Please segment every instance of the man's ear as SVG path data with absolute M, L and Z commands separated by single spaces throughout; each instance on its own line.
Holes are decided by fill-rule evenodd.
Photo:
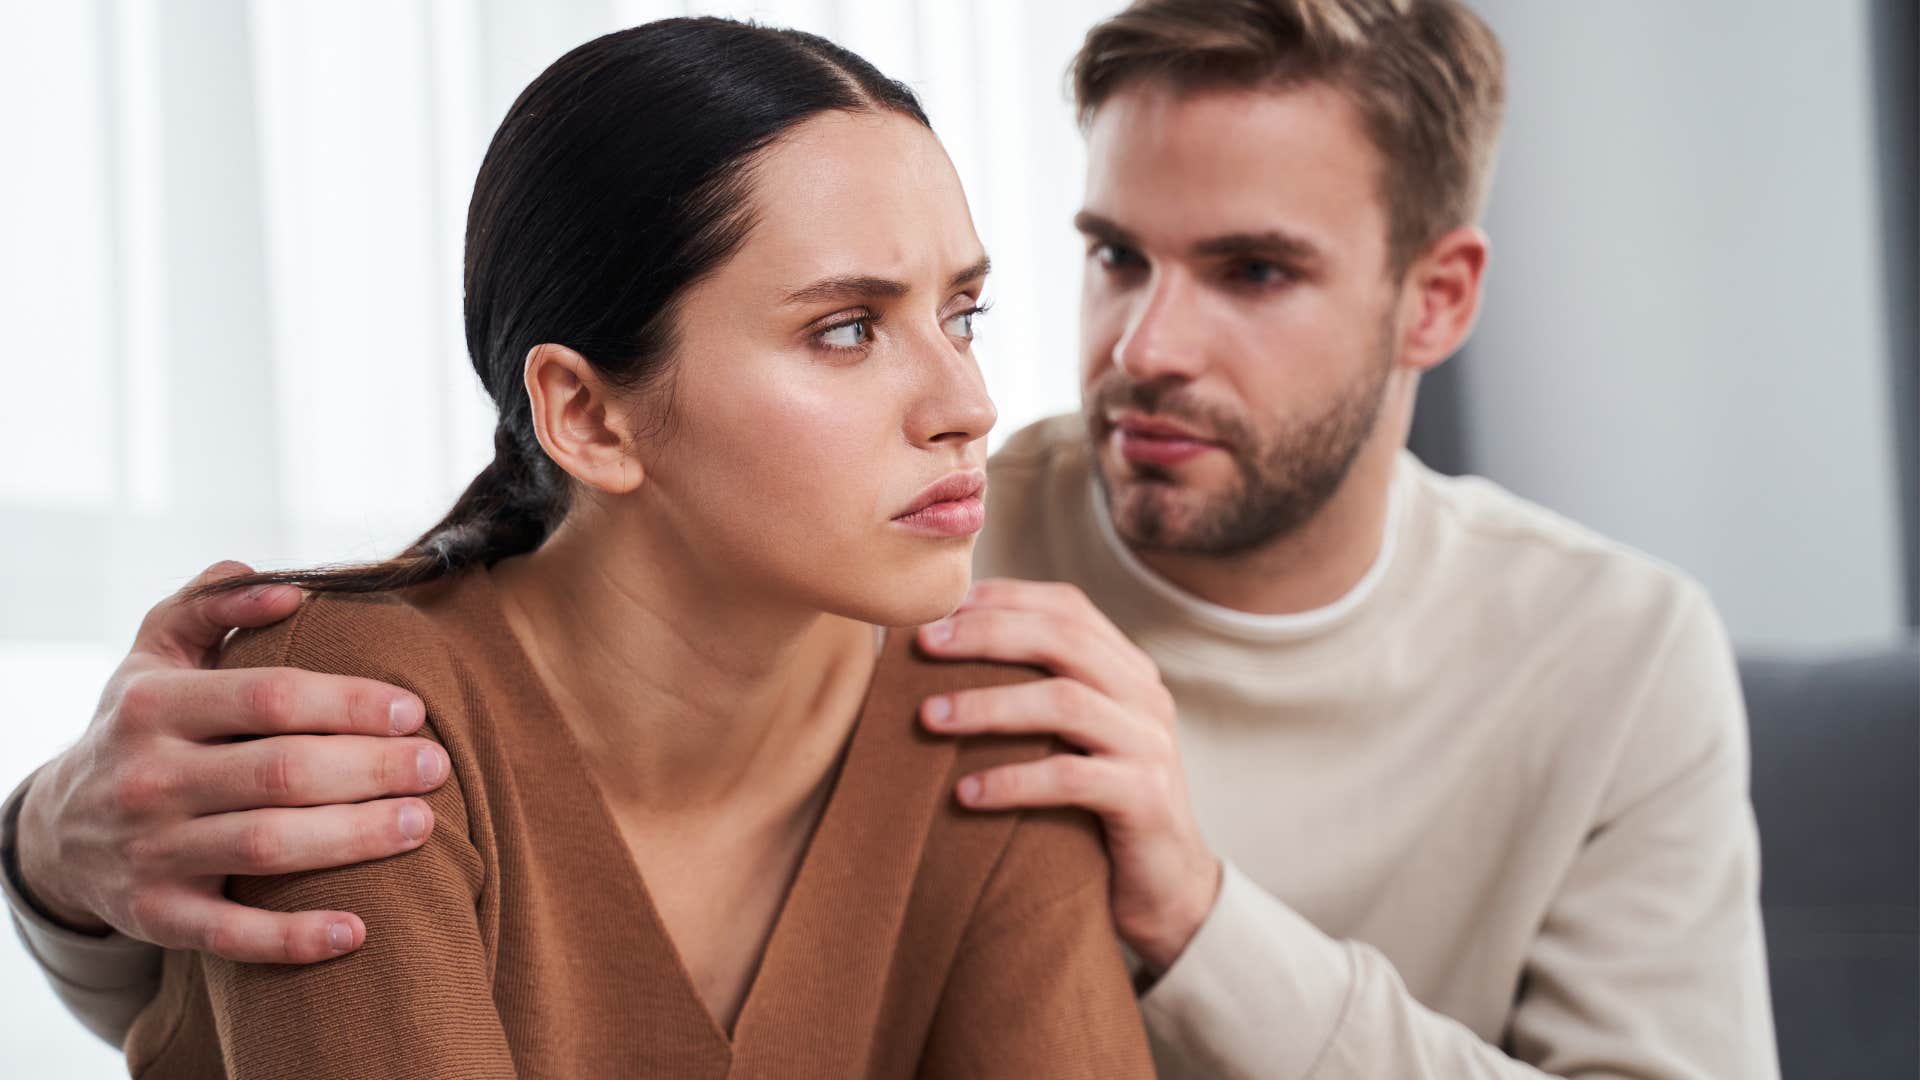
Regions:
M 1490 253 L 1490 240 L 1480 228 L 1468 226 L 1449 231 L 1426 250 L 1407 271 L 1406 282 L 1402 364 L 1417 371 L 1431 370 L 1457 352 L 1472 330 L 1480 306 L 1483 275 Z
M 616 495 L 636 490 L 644 480 L 642 465 L 632 452 L 633 434 L 629 427 L 632 412 L 582 354 L 564 346 L 548 343 L 534 346 L 527 355 L 523 378 L 531 405 L 532 423 L 541 446 L 557 465 L 576 480 L 592 488 Z

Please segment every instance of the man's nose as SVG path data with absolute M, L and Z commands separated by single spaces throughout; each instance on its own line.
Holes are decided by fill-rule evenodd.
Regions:
M 1113 348 L 1113 364 L 1140 383 L 1170 378 L 1185 380 L 1197 377 L 1202 367 L 1204 327 L 1195 306 L 1195 283 L 1183 273 L 1156 271 L 1147 288 L 1138 293 L 1127 326 Z

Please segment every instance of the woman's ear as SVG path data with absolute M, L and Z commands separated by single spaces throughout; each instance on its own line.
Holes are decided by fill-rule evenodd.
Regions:
M 1439 238 L 1410 268 L 1408 296 L 1413 307 L 1403 353 L 1404 363 L 1418 371 L 1430 370 L 1452 356 L 1466 340 L 1477 318 L 1482 292 L 1482 281 L 1490 246 L 1486 233 L 1476 227 L 1460 227 Z
M 564 346 L 548 343 L 533 346 L 526 357 L 523 380 L 530 400 L 532 421 L 539 443 L 555 463 L 573 478 L 591 488 L 621 495 L 636 490 L 645 479 L 642 465 L 632 452 L 633 432 L 628 427 L 633 411 L 614 395 L 612 388 L 580 353 Z

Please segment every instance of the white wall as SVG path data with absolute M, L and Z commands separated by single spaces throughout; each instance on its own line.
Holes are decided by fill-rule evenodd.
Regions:
M 1858 0 L 1811 5 L 1795 0 L 1632 0 L 1576 5 L 1523 0 L 1475 0 L 1507 47 L 1511 85 L 1505 152 L 1487 220 L 1495 251 L 1483 320 L 1462 366 L 1471 464 L 1521 493 L 1680 566 L 1706 583 L 1741 644 L 1826 646 L 1887 636 L 1901 627 L 1898 532 L 1877 225 L 1866 9 Z

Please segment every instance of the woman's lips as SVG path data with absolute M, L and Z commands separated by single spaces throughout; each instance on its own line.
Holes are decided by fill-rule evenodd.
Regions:
M 985 474 L 982 470 L 972 469 L 950 474 L 923 490 L 906 511 L 890 519 L 895 523 L 919 535 L 940 538 L 966 536 L 977 532 L 983 527 L 985 514 L 982 498 L 985 487 Z
M 894 518 L 892 522 L 912 532 L 929 537 L 946 538 L 965 536 L 978 532 L 984 526 L 985 512 L 983 500 L 976 495 L 963 498 L 936 502 L 914 512 Z
M 1113 436 L 1120 455 L 1130 464 L 1166 467 L 1181 464 L 1209 451 L 1224 449 L 1220 443 L 1199 437 L 1175 426 L 1149 420 L 1122 418 L 1115 424 Z

